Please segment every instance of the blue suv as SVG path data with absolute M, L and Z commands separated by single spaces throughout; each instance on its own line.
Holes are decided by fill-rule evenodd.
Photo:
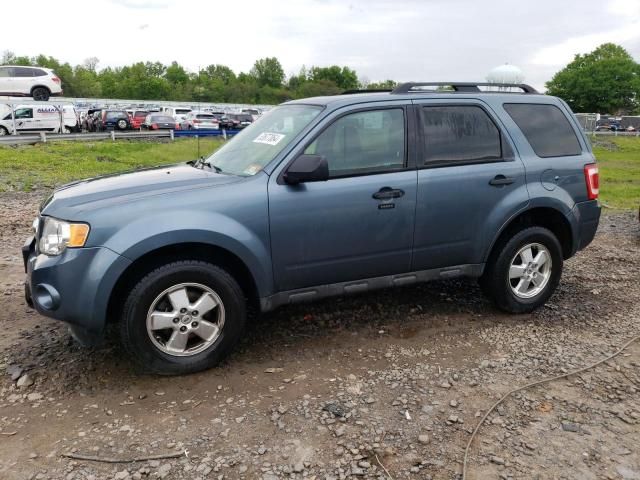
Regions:
M 438 279 L 473 276 L 499 308 L 509 312 L 529 312 L 545 303 L 559 284 L 564 261 L 592 242 L 599 222 L 598 169 L 590 146 L 566 103 L 523 85 L 492 85 L 491 91 L 476 83 L 408 83 L 386 92 L 363 92 L 291 101 L 274 108 L 206 159 L 76 182 L 59 188 L 44 203 L 34 224 L 34 235 L 22 248 L 27 272 L 26 297 L 39 313 L 68 323 L 74 336 L 85 344 L 98 341 L 108 322 L 117 323 L 125 350 L 146 370 L 160 374 L 179 374 L 209 368 L 226 355 L 242 335 L 249 306 L 265 312 L 281 305 Z

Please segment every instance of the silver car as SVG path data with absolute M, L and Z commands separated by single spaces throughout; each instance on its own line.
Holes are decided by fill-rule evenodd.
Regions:
M 186 130 L 215 130 L 219 129 L 219 122 L 216 116 L 209 113 L 195 112 L 191 112 L 186 115 L 184 119 L 180 124 L 181 129 Z

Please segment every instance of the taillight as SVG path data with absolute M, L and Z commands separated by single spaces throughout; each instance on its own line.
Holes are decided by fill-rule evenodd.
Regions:
M 176 123 L 175 126 L 175 130 L 179 130 L 181 129 L 180 124 Z
M 56 76 L 53 76 L 52 79 L 52 81 L 56 82 L 54 83 L 58 83 L 62 82 L 59 80 L 61 79 Z
M 196 119 L 195 119 L 191 121 L 193 122 L 191 123 L 197 124 L 201 123 L 201 121 Z
M 152 129 L 158 129 L 158 125 L 155 123 L 154 122 L 151 126 Z
M 599 192 L 599 172 L 598 168 L 596 164 L 589 164 L 584 166 L 584 171 L 585 179 L 587 190 L 587 195 L 589 200 L 594 200 L 598 198 Z

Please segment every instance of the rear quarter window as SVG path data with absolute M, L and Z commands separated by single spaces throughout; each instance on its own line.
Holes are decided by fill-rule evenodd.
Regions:
M 537 156 L 543 158 L 580 155 L 583 151 L 573 128 L 564 113 L 556 105 L 545 104 L 505 103 L 503 107 L 521 130 Z

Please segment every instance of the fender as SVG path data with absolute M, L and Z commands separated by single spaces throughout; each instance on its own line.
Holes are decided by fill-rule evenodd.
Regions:
M 104 243 L 108 248 L 132 261 L 158 248 L 183 243 L 202 243 L 223 248 L 231 252 L 243 261 L 253 277 L 260 296 L 266 296 L 273 293 L 273 280 L 268 230 L 258 233 L 251 230 L 245 225 L 221 213 L 182 209 L 180 210 L 171 210 L 170 220 L 165 212 L 154 213 L 136 219 L 117 231 Z M 264 222 L 265 230 L 268 226 L 266 217 Z
M 483 261 L 486 263 L 498 239 L 506 229 L 516 218 L 525 213 L 536 208 L 547 208 L 552 209 L 562 214 L 570 226 L 572 239 L 572 255 L 575 251 L 575 246 L 578 236 L 578 222 L 575 216 L 572 212 L 572 208 L 561 199 L 552 197 L 538 197 L 531 198 L 527 205 L 517 211 L 505 220 L 503 222 L 497 233 L 494 234 L 490 244 L 485 252 Z

